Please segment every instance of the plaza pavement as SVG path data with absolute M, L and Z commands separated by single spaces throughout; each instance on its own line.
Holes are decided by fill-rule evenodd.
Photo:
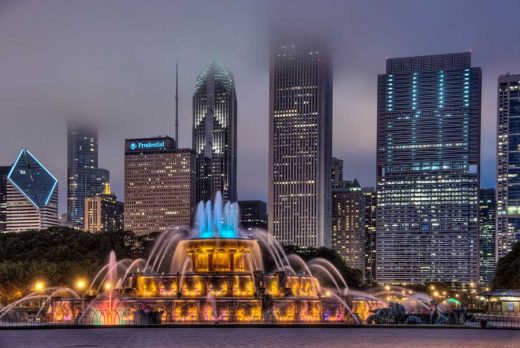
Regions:
M 0 330 L 0 348 L 26 348 L 45 347 L 60 348 L 104 347 L 125 348 L 137 347 L 141 348 L 180 347 L 260 347 L 264 348 L 279 347 L 287 347 L 302 348 L 306 347 L 333 348 L 337 347 L 360 348 L 376 347 L 381 348 L 393 347 L 414 348 L 454 348 L 520 348 L 520 330 L 442 329 L 392 328 L 106 328 L 104 329 L 64 329 L 30 330 Z

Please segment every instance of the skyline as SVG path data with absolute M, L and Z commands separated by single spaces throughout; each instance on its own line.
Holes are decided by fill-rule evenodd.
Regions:
M 268 175 L 268 122 L 269 38 L 272 33 L 272 24 L 289 12 L 291 2 L 274 7 L 275 3 L 229 2 L 223 4 L 165 3 L 153 9 L 137 3 L 110 3 L 94 2 L 72 5 L 62 2 L 31 3 L 0 1 L 0 45 L 10 48 L 0 53 L 0 113 L 3 122 L 0 131 L 0 165 L 10 165 L 22 147 L 28 147 L 57 177 L 64 189 L 66 181 L 66 117 L 85 116 L 99 124 L 99 166 L 111 170 L 111 183 L 117 196 L 123 198 L 123 170 L 124 138 L 151 137 L 161 134 L 174 135 L 175 60 L 179 58 L 180 147 L 191 147 L 191 98 L 198 72 L 214 57 L 219 58 L 235 77 L 238 103 L 238 199 L 267 199 Z M 403 1 L 401 6 L 372 2 L 368 4 L 360 2 L 346 4 L 330 1 L 320 9 L 310 6 L 311 2 L 300 2 L 303 10 L 298 19 L 313 19 L 309 25 L 313 29 L 328 21 L 324 32 L 329 33 L 334 51 L 334 117 L 333 156 L 345 160 L 345 179 L 357 177 L 362 186 L 375 186 L 376 105 L 377 75 L 384 72 L 385 58 L 472 51 L 474 65 L 483 68 L 482 149 L 482 187 L 495 187 L 496 115 L 496 87 L 498 74 L 520 72 L 520 64 L 516 63 L 520 49 L 511 45 L 505 48 L 503 43 L 514 38 L 514 11 L 500 12 L 500 7 L 487 3 L 476 6 L 474 1 L 451 4 L 445 13 L 438 4 L 419 4 Z M 419 32 L 400 27 L 394 17 L 406 13 L 419 14 L 408 22 Z M 60 212 L 64 212 L 66 204 L 66 189 L 60 191 Z M 471 24 L 460 20 L 460 15 L 475 18 Z M 193 25 L 193 18 L 200 19 L 204 26 Z M 212 15 L 225 12 L 228 20 Z M 297 33 L 302 27 L 289 21 Z M 504 19 L 499 23 L 493 22 L 498 14 Z M 438 27 L 441 16 L 446 26 Z M 190 27 L 200 28 L 196 33 L 189 31 Z M 512 1 L 509 8 L 520 6 Z M 58 9 L 63 16 L 54 16 Z

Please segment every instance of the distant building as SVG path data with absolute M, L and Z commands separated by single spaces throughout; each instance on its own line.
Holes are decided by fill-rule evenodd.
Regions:
M 22 149 L 10 170 L 7 177 L 6 228 L 6 232 L 19 232 L 29 230 L 38 230 L 57 225 L 58 221 L 58 181 L 28 149 Z
M 499 76 L 498 81 L 497 139 L 497 180 L 496 184 L 497 198 L 496 251 L 497 261 L 511 251 L 514 244 L 520 241 L 520 74 L 509 74 Z
M 0 166 L 0 233 L 6 232 L 7 228 L 6 221 L 7 217 L 6 213 L 7 205 L 7 176 L 11 168 L 10 166 Z
M 283 244 L 311 247 L 331 246 L 331 169 L 332 147 L 332 99 L 333 89 L 332 64 L 328 53 L 322 44 L 287 42 L 279 41 L 271 50 L 270 71 L 269 158 L 269 199 L 268 204 L 269 232 Z
M 93 233 L 97 232 L 118 231 L 122 231 L 124 228 L 124 204 L 116 199 L 118 198 L 111 192 L 109 183 L 106 183 L 104 192 L 93 197 L 85 197 L 85 215 L 84 231 Z
M 365 211 L 364 218 L 365 216 L 365 279 L 367 284 L 371 284 L 375 282 L 376 272 L 376 223 L 377 201 L 377 192 L 371 187 L 361 189 L 364 195 Z
M 377 282 L 382 283 L 407 283 L 422 284 L 429 282 L 477 283 L 479 279 L 478 220 L 478 196 L 480 177 L 481 89 L 481 68 L 471 66 L 471 52 L 386 59 L 386 73 L 378 76 L 377 131 Z
M 67 159 L 68 171 L 67 194 L 67 214 L 68 220 L 75 228 L 83 228 L 84 222 L 84 198 L 94 196 L 99 193 L 102 193 L 105 183 L 109 182 L 109 171 L 98 167 L 98 136 L 96 128 L 78 121 L 71 121 L 68 123 L 67 144 Z
M 496 240 L 495 236 L 496 224 L 496 204 L 495 189 L 480 189 L 479 201 L 480 203 L 479 223 L 480 235 L 479 239 L 480 259 L 480 281 L 485 284 L 491 282 L 494 276 L 495 271 L 496 251 Z
M 267 230 L 267 207 L 266 202 L 258 200 L 247 200 L 243 201 L 239 201 L 240 221 L 241 227 L 247 231 L 262 230 Z
M 220 62 L 213 61 L 201 72 L 197 79 L 193 99 L 193 148 L 196 154 L 197 201 L 206 201 L 212 199 L 217 191 L 221 191 L 223 200 L 233 202 L 237 200 L 237 101 L 233 76 Z
M 191 149 L 177 149 L 173 137 L 159 137 L 157 138 L 129 139 L 125 140 L 125 158 L 124 169 L 125 181 L 124 185 L 125 195 L 125 213 L 124 222 L 125 230 L 133 231 L 139 234 L 145 234 L 153 232 L 161 232 L 173 226 L 190 226 L 195 204 L 195 155 Z
M 343 171 L 344 161 L 336 158 L 332 156 L 332 185 L 337 184 L 343 181 Z
M 332 189 L 332 248 L 338 252 L 338 253 L 348 266 L 359 270 L 365 273 L 365 206 L 364 195 L 356 179 L 352 182 L 348 181 L 342 181 L 339 183 L 335 183 Z

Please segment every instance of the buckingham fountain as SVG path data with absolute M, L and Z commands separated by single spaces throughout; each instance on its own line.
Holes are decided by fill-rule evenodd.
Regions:
M 80 293 L 67 287 L 53 287 L 37 289 L 28 295 L 0 309 L 0 326 L 6 323 L 23 324 L 120 325 L 233 323 L 240 324 L 388 324 L 452 323 L 458 321 L 450 319 L 454 312 L 448 300 L 440 305 L 426 294 L 394 286 L 370 289 L 365 292 L 349 288 L 346 281 L 332 263 L 322 258 L 317 258 L 306 261 L 296 254 L 287 255 L 281 245 L 265 231 L 244 231 L 239 228 L 239 208 L 237 203 L 227 202 L 223 205 L 221 194 L 217 193 L 213 202 L 199 202 L 192 227 L 173 227 L 158 236 L 147 258 L 117 260 L 114 252 L 110 253 L 108 261 L 95 276 L 89 286 L 85 286 Z
M 37 300 L 40 306 L 38 312 L 30 320 L 48 323 L 61 323 L 95 325 L 117 325 L 183 323 L 359 323 L 359 315 L 352 312 L 353 297 L 345 281 L 338 270 L 327 260 L 317 258 L 306 262 L 297 255 L 287 255 L 277 241 L 264 231 L 250 233 L 239 228 L 239 208 L 237 203 L 223 203 L 219 192 L 213 201 L 198 204 L 193 228 L 174 228 L 159 235 L 147 259 L 127 259 L 117 260 L 114 252 L 110 252 L 109 261 L 96 275 L 88 288 L 80 295 L 70 288 L 50 288 L 35 292 L 12 304 L 0 309 L 0 321 L 7 320 L 19 311 L 19 305 L 24 302 Z M 271 269 L 266 270 L 262 253 L 268 253 Z M 363 301 L 378 302 L 376 298 Z

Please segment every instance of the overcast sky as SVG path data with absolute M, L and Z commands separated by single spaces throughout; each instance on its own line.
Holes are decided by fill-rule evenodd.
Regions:
M 180 147 L 191 147 L 191 100 L 196 76 L 212 58 L 218 58 L 234 73 L 238 102 L 238 199 L 267 199 L 268 117 L 268 78 L 269 38 L 280 29 L 328 37 L 334 49 L 334 126 L 333 155 L 344 159 L 346 178 L 357 177 L 363 186 L 375 186 L 376 95 L 377 73 L 384 73 L 386 57 L 393 57 L 471 51 L 473 64 L 483 68 L 482 161 L 482 185 L 494 187 L 495 175 L 496 111 L 496 78 L 501 73 L 520 72 L 520 48 L 518 36 L 520 1 L 347 1 L 152 1 L 109 1 L 0 0 L 0 165 L 11 165 L 21 147 L 27 147 L 58 177 L 60 184 L 60 211 L 65 211 L 66 202 L 66 117 L 84 117 L 99 123 L 100 165 L 110 170 L 112 186 L 119 197 L 123 197 L 123 138 L 173 134 L 175 61 L 179 59 L 180 109 Z

